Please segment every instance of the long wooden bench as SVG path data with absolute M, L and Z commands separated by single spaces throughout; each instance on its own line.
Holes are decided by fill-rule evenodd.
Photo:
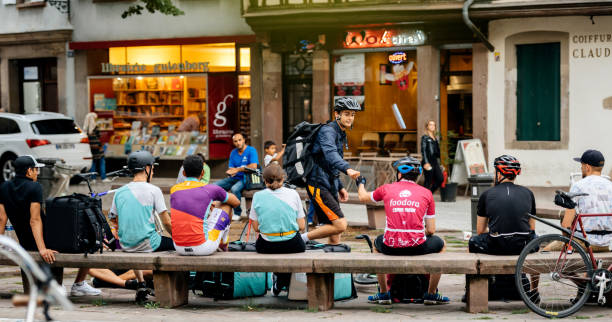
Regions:
M 51 266 L 60 267 L 80 267 L 122 269 L 153 269 L 156 299 L 161 305 L 174 307 L 186 304 L 188 300 L 187 271 L 293 272 L 307 272 L 308 308 L 323 311 L 333 308 L 333 273 L 354 273 L 417 274 L 439 273 L 446 274 L 466 274 L 467 293 L 466 311 L 473 313 L 488 311 L 488 274 L 513 274 L 517 256 L 497 256 L 477 254 L 457 253 L 432 254 L 420 256 L 388 256 L 380 254 L 360 253 L 309 253 L 272 255 L 240 252 L 218 253 L 211 256 L 179 256 L 172 252 L 152 253 L 137 253 L 107 252 L 103 254 L 91 254 L 86 257 L 81 254 L 56 254 L 56 262 Z M 612 263 L 612 253 L 595 256 L 604 259 L 606 263 Z M 0 256 L 0 265 L 15 265 L 11 261 Z M 40 261 L 39 253 L 30 253 L 36 260 Z

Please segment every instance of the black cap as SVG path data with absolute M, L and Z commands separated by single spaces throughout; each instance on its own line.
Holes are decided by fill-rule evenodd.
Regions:
M 588 149 L 590 150 L 585 151 L 580 158 L 573 158 L 574 161 L 576 161 L 596 167 L 603 167 L 605 161 L 603 155 L 600 151 L 592 149 Z
M 16 173 L 21 175 L 25 175 L 28 169 L 31 168 L 41 168 L 45 166 L 44 164 L 40 163 L 37 162 L 35 158 L 31 155 L 27 155 L 23 156 L 19 156 L 14 162 L 15 171 Z

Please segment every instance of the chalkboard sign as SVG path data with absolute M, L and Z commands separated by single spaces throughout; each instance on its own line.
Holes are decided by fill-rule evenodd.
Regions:
M 487 166 L 482 145 L 480 139 L 471 139 L 469 140 L 460 140 L 457 145 L 450 182 L 455 182 L 461 184 L 468 184 L 467 178 L 470 176 L 485 173 L 487 173 Z

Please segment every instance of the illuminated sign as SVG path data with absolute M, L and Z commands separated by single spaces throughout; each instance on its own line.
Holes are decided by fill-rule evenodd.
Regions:
M 406 61 L 407 60 L 407 56 L 405 52 L 396 52 L 394 53 L 389 55 L 388 58 L 389 62 L 393 64 L 400 64 Z
M 121 64 L 101 63 L 101 69 L 102 73 L 143 73 L 148 71 L 152 67 L 154 73 L 165 73 L 188 72 L 208 72 L 208 62 L 190 62 L 186 60 L 185 62 L 175 63 L 169 62 L 152 65 L 138 64 Z
M 424 32 L 420 30 L 415 30 L 411 31 L 401 30 L 380 29 L 378 30 L 355 30 L 346 32 L 343 43 L 343 48 L 368 48 L 387 47 L 414 46 L 423 45 L 426 40 L 426 36 Z

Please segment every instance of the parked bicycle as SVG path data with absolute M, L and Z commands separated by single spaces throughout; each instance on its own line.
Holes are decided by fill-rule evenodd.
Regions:
M 592 217 L 608 217 L 612 214 L 582 214 L 578 213 L 569 229 L 550 223 L 536 216 L 528 215 L 545 224 L 560 230 L 564 234 L 550 234 L 539 237 L 530 242 L 521 252 L 516 265 L 516 286 L 525 304 L 534 312 L 542 316 L 550 318 L 562 318 L 573 314 L 581 309 L 594 291 L 597 296 L 597 302 L 601 305 L 605 304 L 606 300 L 605 294 L 612 290 L 612 265 L 604 268 L 602 259 L 596 260 L 584 229 L 583 218 Z M 587 194 L 576 194 L 556 191 L 555 204 L 568 209 L 575 209 L 576 203 L 573 199 Z

